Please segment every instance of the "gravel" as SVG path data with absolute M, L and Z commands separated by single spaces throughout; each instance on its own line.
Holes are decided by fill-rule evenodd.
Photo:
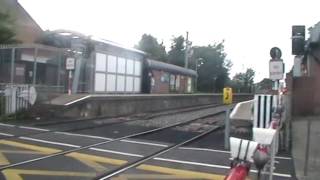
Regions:
M 219 107 L 214 107 L 205 109 L 197 110 L 189 112 L 185 112 L 167 115 L 162 116 L 153 118 L 148 120 L 144 120 L 132 122 L 131 122 L 127 124 L 149 127 L 162 127 L 167 126 L 173 124 L 184 122 L 199 118 L 226 110 L 226 106 L 217 106 Z M 184 126 L 180 128 L 184 129 L 199 129 L 200 123 L 193 122 L 188 126 Z M 213 123 L 214 120 L 213 117 L 209 117 L 211 118 L 206 118 L 207 124 Z M 225 116 L 221 113 L 222 117 L 219 115 L 220 119 Z M 201 120 L 201 124 L 203 124 L 203 120 Z

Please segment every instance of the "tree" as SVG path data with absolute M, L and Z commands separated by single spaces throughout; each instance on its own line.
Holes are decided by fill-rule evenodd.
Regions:
M 249 68 L 243 73 L 236 73 L 236 74 L 233 78 L 231 83 L 236 92 L 244 92 L 251 93 L 253 91 L 254 79 L 255 75 L 255 71 L 253 69 Z
M 263 80 L 256 84 L 256 92 L 263 93 L 267 93 L 271 91 L 272 91 L 273 81 L 270 79 L 264 78 Z
M 171 48 L 169 52 L 168 53 L 168 62 L 175 65 L 179 66 L 184 67 L 185 52 L 185 48 L 184 43 L 185 41 L 183 36 L 179 36 L 177 37 L 173 37 L 172 42 Z
M 0 12 L 0 44 L 10 44 L 19 42 L 15 39 L 16 34 L 14 28 L 14 22 L 11 18 L 8 13 L 4 13 Z
M 137 48 L 143 51 L 147 52 L 152 59 L 166 62 L 167 60 L 167 54 L 165 48 L 165 47 L 162 42 L 159 44 L 156 38 L 149 34 L 143 34 L 141 38 L 141 39 L 136 47 Z
M 229 71 L 232 65 L 231 61 L 226 59 L 226 54 L 224 51 L 224 42 L 219 42 L 221 43 L 216 43 L 212 45 L 204 46 L 193 47 L 194 54 L 191 60 L 190 65 L 196 70 L 197 68 L 198 76 L 198 81 L 197 86 L 199 91 L 206 92 L 221 92 L 224 87 L 229 80 Z M 199 66 L 196 68 L 197 64 Z

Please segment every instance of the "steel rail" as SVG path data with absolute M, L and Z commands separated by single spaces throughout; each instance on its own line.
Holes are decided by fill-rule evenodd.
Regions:
M 59 132 L 76 132 L 76 131 L 92 129 L 108 126 L 116 125 L 121 124 L 134 122 L 141 121 L 146 121 L 146 120 L 150 121 L 154 120 L 151 118 L 154 118 L 168 115 L 173 114 L 179 113 L 190 112 L 200 110 L 213 108 L 223 106 L 225 106 L 221 104 L 217 104 L 219 105 L 213 105 L 210 107 L 205 108 L 201 108 L 189 109 L 185 111 L 174 112 L 166 114 L 164 114 L 153 116 L 149 118 L 139 119 L 129 120 L 116 122 L 112 122 L 103 124 L 89 126 L 77 128 L 73 128 L 61 131 L 54 130 L 50 130 L 32 133 L 28 133 L 17 135 L 16 135 L 5 137 L 0 138 L 1 141 L 1 139 L 5 139 L 5 140 L 17 138 L 25 136 L 30 136 L 43 134 Z M 13 127 L 21 128 L 20 127 L 22 126 L 18 125 L 13 125 Z M 31 128 L 33 128 L 32 125 Z M 37 128 L 36 126 L 35 128 Z
M 180 143 L 170 146 L 154 153 L 143 158 L 139 159 L 135 161 L 119 167 L 119 168 L 116 169 L 101 175 L 95 178 L 94 180 L 105 180 L 115 176 L 129 169 L 133 168 L 142 164 L 149 160 L 161 155 L 176 148 L 192 142 L 204 137 L 205 136 L 223 127 L 223 125 L 222 125 L 210 129 L 189 139 Z
M 163 127 L 153 129 L 137 133 L 129 135 L 124 136 L 119 138 L 111 139 L 113 140 L 108 140 L 93 144 L 84 146 L 81 147 L 68 150 L 47 155 L 42 157 L 32 159 L 11 164 L 4 166 L 0 168 L 0 171 L 6 169 L 18 166 L 23 165 L 42 160 L 67 154 L 70 153 L 82 150 L 91 148 L 93 147 L 102 145 L 117 141 L 123 140 L 124 139 L 131 138 L 143 135 L 151 134 L 157 132 L 171 128 L 191 123 L 200 119 L 208 117 L 215 116 L 221 114 L 225 112 L 224 110 L 218 112 L 203 116 L 183 122 L 174 123 L 174 124 Z

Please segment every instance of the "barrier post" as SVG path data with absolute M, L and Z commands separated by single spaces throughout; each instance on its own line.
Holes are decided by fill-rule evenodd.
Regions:
M 228 106 L 226 110 L 225 125 L 224 141 L 224 148 L 228 150 L 230 147 L 229 141 L 230 131 L 230 107 Z

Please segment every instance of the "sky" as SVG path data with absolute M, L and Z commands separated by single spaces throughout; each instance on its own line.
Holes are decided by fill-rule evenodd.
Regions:
M 269 50 L 277 45 L 282 51 L 282 58 L 286 65 L 286 72 L 292 68 L 293 58 L 291 54 L 291 25 L 304 25 L 308 28 L 320 21 L 320 14 L 318 9 L 320 1 L 314 0 L 222 0 L 109 0 L 18 0 L 22 5 L 44 30 L 66 29 L 100 37 L 131 47 L 138 43 L 144 33 L 150 34 L 156 37 L 159 42 L 163 41 L 169 51 L 172 36 L 185 35 L 187 30 L 189 34 L 189 40 L 195 45 L 204 46 L 225 40 L 225 50 L 228 59 L 232 61 L 233 65 L 231 72 L 231 77 L 238 72 L 243 72 L 248 68 L 253 68 L 256 72 L 255 83 L 269 76 L 268 63 L 270 59 Z

